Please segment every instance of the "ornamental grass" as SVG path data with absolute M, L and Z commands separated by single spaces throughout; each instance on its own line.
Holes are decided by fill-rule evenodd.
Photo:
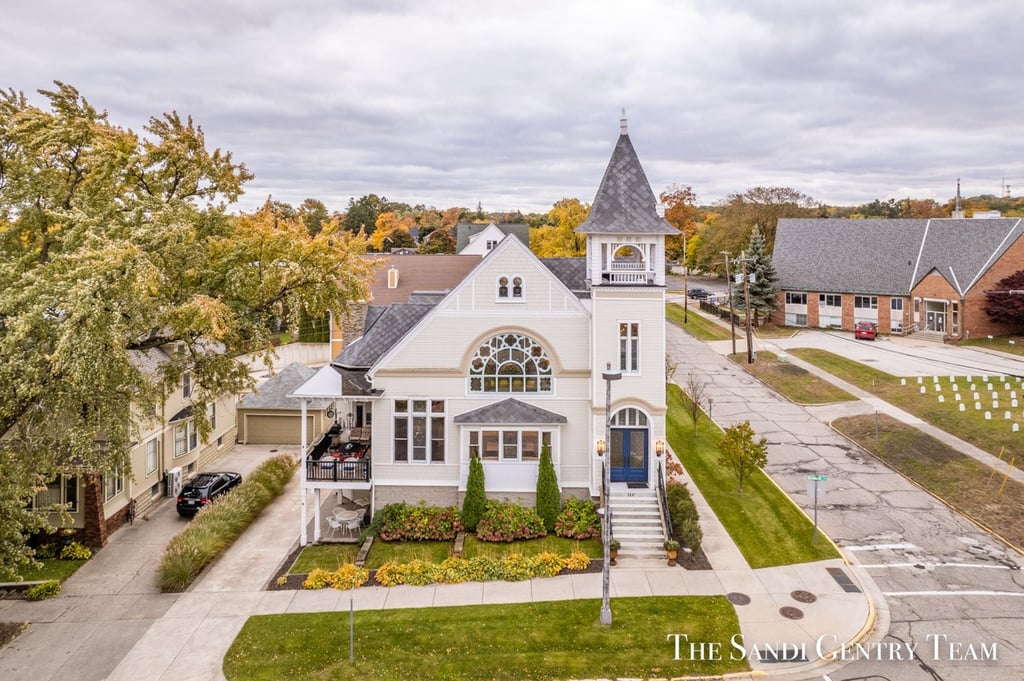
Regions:
M 186 590 L 204 568 L 233 543 L 268 505 L 282 492 L 295 471 L 296 459 L 289 455 L 281 455 L 264 461 L 241 485 L 200 510 L 185 529 L 171 540 L 165 550 L 158 568 L 158 582 L 163 592 L 178 592 Z

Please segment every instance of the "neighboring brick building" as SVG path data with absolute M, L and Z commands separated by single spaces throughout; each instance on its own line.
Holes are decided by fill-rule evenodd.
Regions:
M 1019 218 L 985 218 L 981 219 L 907 219 L 891 220 L 809 219 L 781 219 L 778 225 L 773 258 L 779 279 L 779 306 L 773 317 L 776 322 L 794 326 L 852 329 L 856 321 L 875 321 L 883 334 L 929 333 L 947 340 L 1010 333 L 1010 328 L 992 321 L 984 312 L 985 292 L 996 288 L 1000 280 L 1024 268 L 1024 222 Z

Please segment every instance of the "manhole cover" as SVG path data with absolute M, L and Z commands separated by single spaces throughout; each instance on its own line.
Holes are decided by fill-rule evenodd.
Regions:
M 803 613 L 800 609 L 793 607 L 785 606 L 780 608 L 779 612 L 782 616 L 786 618 L 795 620 L 803 618 Z
M 800 590 L 791 591 L 791 597 L 795 600 L 801 603 L 812 603 L 816 601 L 816 596 L 808 591 Z
M 730 592 L 726 594 L 726 598 L 734 605 L 745 605 L 750 604 L 751 598 L 746 594 L 738 592 Z

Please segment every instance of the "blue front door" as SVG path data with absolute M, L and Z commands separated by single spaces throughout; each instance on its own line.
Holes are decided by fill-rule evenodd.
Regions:
M 647 459 L 648 430 L 631 428 L 613 428 L 611 432 L 611 482 L 648 482 Z

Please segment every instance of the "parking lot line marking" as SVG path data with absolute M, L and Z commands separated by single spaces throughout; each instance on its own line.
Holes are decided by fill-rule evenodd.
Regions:
M 897 592 L 883 592 L 883 595 L 888 596 L 906 597 L 909 596 L 1019 596 L 1024 596 L 1024 592 L 988 591 L 909 591 Z
M 847 546 L 841 547 L 845 550 L 852 551 L 871 551 L 891 549 L 913 549 L 917 548 L 914 544 L 908 543 L 893 543 L 891 544 L 875 544 L 852 546 Z
M 1020 569 L 1013 566 L 970 563 L 923 562 L 912 563 L 908 562 L 906 563 L 890 563 L 870 564 L 860 565 L 859 567 L 871 569 L 872 568 L 900 568 L 915 567 L 919 568 L 930 567 L 978 568 L 979 569 L 1002 569 L 1011 570 Z

